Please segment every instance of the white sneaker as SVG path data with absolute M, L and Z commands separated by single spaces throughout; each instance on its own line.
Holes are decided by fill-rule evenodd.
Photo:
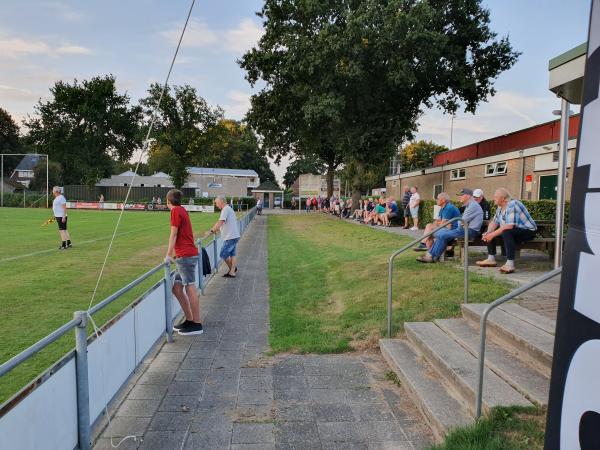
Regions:
M 410 228 L 411 231 L 417 231 L 418 229 L 418 228 L 413 226 L 413 227 Z

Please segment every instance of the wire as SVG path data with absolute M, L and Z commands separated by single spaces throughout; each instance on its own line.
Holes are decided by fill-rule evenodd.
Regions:
M 196 1 L 192 0 L 186 19 L 185 23 L 181 32 L 176 49 L 171 62 L 158 102 L 155 107 L 152 115 L 150 123 L 144 142 L 144 148 L 140 154 L 137 161 L 134 172 L 131 179 L 123 205 L 116 224 L 115 229 L 104 259 L 92 296 L 87 310 L 91 308 L 101 280 L 119 226 L 129 197 L 143 156 L 148 151 L 148 141 L 158 115 L 158 111 L 165 93 L 168 87 L 168 82 L 175 62 L 186 30 Z

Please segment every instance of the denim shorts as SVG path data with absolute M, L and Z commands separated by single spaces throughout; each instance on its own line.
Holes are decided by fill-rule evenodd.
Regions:
M 185 286 L 197 283 L 196 282 L 196 276 L 198 268 L 198 256 L 193 257 L 175 258 L 176 269 L 174 277 L 174 283 L 179 283 Z
M 410 213 L 413 218 L 418 218 L 418 216 L 419 206 L 412 208 L 408 208 L 410 209 Z
M 236 239 L 225 240 L 223 244 L 223 246 L 220 253 L 220 257 L 223 259 L 227 259 L 227 258 L 236 256 L 236 249 L 239 238 L 234 238 Z

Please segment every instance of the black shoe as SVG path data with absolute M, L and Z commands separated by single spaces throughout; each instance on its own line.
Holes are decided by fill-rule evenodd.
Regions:
M 58 250 L 65 250 L 69 247 L 64 246 L 60 245 L 62 246 L 59 246 Z
M 422 243 L 417 247 L 413 248 L 414 251 L 417 252 L 427 251 L 428 250 L 426 245 Z
M 179 335 L 199 335 L 203 334 L 203 328 L 201 323 L 191 322 L 190 322 L 185 326 L 178 330 Z
M 67 248 L 72 248 L 72 244 L 67 244 Z
M 178 331 L 186 326 L 190 323 L 193 323 L 184 318 L 181 322 L 173 326 L 173 331 Z
M 450 249 L 452 250 L 446 250 L 445 254 L 445 258 L 446 257 L 450 258 L 455 256 L 455 254 L 454 249 Z

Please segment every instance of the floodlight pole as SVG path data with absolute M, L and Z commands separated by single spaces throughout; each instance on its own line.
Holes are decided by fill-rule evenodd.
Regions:
M 1 163 L 0 165 L 1 167 L 0 172 L 1 176 L 0 187 L 0 207 L 3 207 L 4 191 L 4 182 L 3 177 L 4 179 L 3 159 L 4 155 L 2 154 L 0 155 L 1 159 Z
M 46 156 L 46 162 L 47 160 L 46 167 L 46 207 L 48 210 L 49 206 L 49 157 L 47 153 Z
M 554 262 L 555 268 L 560 267 L 562 262 L 563 241 L 564 227 L 565 195 L 565 190 L 567 171 L 567 164 L 568 152 L 570 104 L 568 100 L 562 97 L 561 102 L 560 137 L 559 142 L 559 153 L 558 170 L 557 185 L 555 234 L 556 236 L 554 258 Z

